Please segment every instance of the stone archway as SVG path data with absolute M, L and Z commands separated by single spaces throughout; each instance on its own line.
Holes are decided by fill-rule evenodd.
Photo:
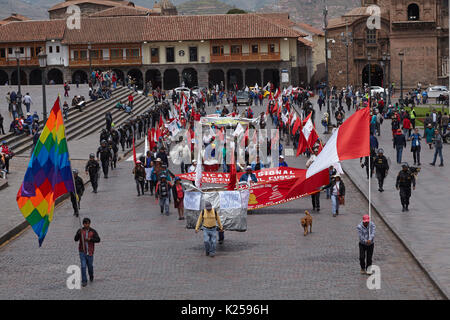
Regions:
M 210 88 L 215 86 L 217 85 L 221 86 L 222 84 L 224 87 L 225 83 L 225 75 L 223 70 L 219 69 L 212 69 L 214 70 L 210 70 L 208 74 L 208 80 L 209 86 Z
M 27 85 L 28 83 L 27 79 L 27 75 L 24 70 L 20 70 L 20 79 L 21 85 Z M 15 70 L 12 72 L 11 79 L 11 85 L 18 85 L 18 75 L 17 70 Z
M 88 82 L 88 75 L 85 71 L 81 70 L 76 70 L 72 75 L 72 83 L 76 83 L 78 82 L 80 84 L 84 84 Z
M 233 89 L 235 89 L 237 84 L 238 91 L 243 89 L 243 77 L 242 70 L 240 69 L 230 69 L 229 71 L 228 69 L 227 76 L 228 90 Z
M 187 68 L 182 71 L 182 80 L 184 83 L 185 87 L 191 88 L 197 86 L 198 86 L 198 80 L 197 71 L 193 68 Z
M 265 69 L 263 74 L 264 78 L 263 84 L 265 85 L 269 82 L 271 82 L 273 84 L 274 88 L 279 88 L 280 84 L 280 79 L 279 70 L 277 69 Z
M 3 70 L 0 70 L 0 85 L 5 85 L 8 81 L 9 83 L 9 77 L 7 73 Z
M 49 70 L 47 74 L 47 82 L 50 84 L 53 80 L 54 84 L 63 84 L 64 82 L 63 74 L 61 70 L 55 68 L 50 70 Z
M 180 79 L 178 70 L 174 69 L 166 69 L 164 73 L 164 90 L 170 90 L 180 86 Z
M 128 71 L 128 75 L 132 77 L 131 78 L 136 80 L 136 85 L 138 89 L 143 89 L 143 77 L 142 72 L 138 69 L 132 69 Z
M 369 82 L 369 66 L 368 64 L 363 68 L 362 73 L 362 84 L 365 85 L 365 84 L 372 86 L 378 86 L 382 87 L 383 85 L 383 70 L 381 66 L 377 64 L 371 64 L 370 83 L 370 85 Z
M 115 73 L 116 77 L 118 81 L 121 80 L 122 80 L 123 83 L 125 79 L 125 77 L 124 72 L 122 70 L 118 69 L 112 69 L 112 72 Z
M 259 69 L 247 69 L 245 73 L 245 84 L 246 86 L 251 87 L 255 86 L 255 84 L 258 84 L 259 87 L 262 87 L 261 77 L 261 73 Z
M 147 83 L 150 82 L 152 87 L 152 89 L 162 88 L 162 77 L 161 72 L 157 69 L 150 69 L 146 71 L 146 75 L 145 76 Z
M 29 77 L 29 84 L 32 85 L 42 85 L 42 71 L 39 69 L 35 69 L 31 71 Z

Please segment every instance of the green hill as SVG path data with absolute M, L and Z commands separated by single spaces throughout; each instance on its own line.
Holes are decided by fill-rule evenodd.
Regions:
M 225 14 L 229 10 L 234 7 L 220 1 L 216 0 L 189 0 L 191 1 L 184 2 L 178 5 L 177 6 L 178 13 L 181 15 L 189 15 L 210 14 Z

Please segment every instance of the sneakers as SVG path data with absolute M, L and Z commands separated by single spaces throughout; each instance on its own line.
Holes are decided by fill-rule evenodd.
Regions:
M 434 163 L 430 163 L 431 166 L 435 166 L 435 164 Z
M 93 282 L 94 281 L 94 277 L 92 276 L 89 277 L 90 282 Z
M 87 286 L 87 282 L 82 282 L 82 287 L 86 287 Z
M 219 240 L 218 242 L 219 244 L 223 244 L 223 240 Z
M 363 269 L 361 269 L 360 273 L 362 274 L 366 274 L 366 271 Z
M 441 164 L 440 163 L 439 167 L 443 167 L 445 165 Z

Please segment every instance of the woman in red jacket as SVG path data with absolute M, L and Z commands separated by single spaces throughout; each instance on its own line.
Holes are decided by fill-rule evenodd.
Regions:
M 408 115 L 403 120 L 403 133 L 407 139 L 408 138 L 409 138 L 411 134 L 411 122 Z

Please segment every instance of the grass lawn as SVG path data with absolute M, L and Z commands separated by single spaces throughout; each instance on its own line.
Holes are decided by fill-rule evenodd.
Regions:
M 442 111 L 442 104 L 426 104 L 428 105 L 423 105 L 417 106 L 414 108 L 417 116 L 416 121 L 416 126 L 422 127 L 424 126 L 423 121 L 420 121 L 425 119 L 427 113 L 431 113 L 434 108 L 437 112 Z M 449 108 L 444 105 L 444 112 L 447 112 L 448 115 L 448 109 Z M 404 108 L 409 112 L 411 111 L 411 107 Z

